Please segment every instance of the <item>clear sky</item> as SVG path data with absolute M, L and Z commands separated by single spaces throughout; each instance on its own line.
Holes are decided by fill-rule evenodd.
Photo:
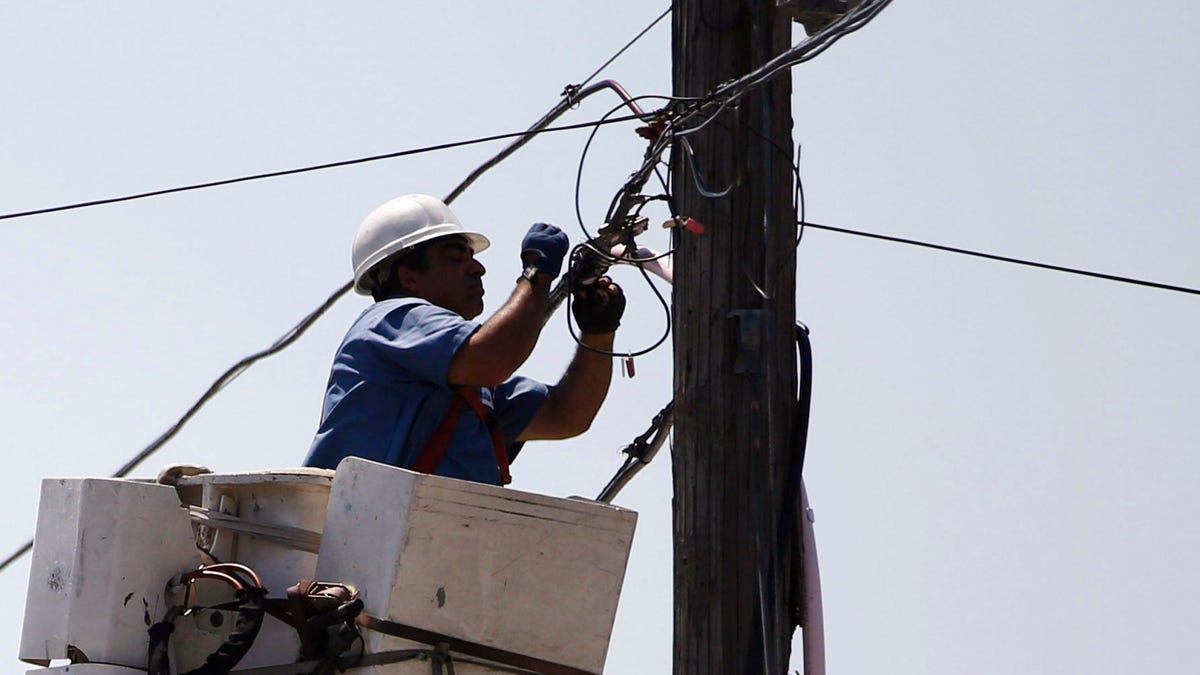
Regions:
M 809 230 L 798 252 L 798 317 L 812 327 L 816 377 L 806 479 L 817 517 L 830 673 L 1194 673 L 1200 558 L 1200 427 L 1196 414 L 1200 298 Z M 643 3 L 220 3 L 181 7 L 154 3 L 0 3 L 0 213 L 369 155 L 525 128 L 664 8 Z M 1200 100 L 1197 96 L 1200 9 L 1182 2 L 1133 10 L 1114 0 L 1077 0 L 1023 5 L 926 0 L 894 3 L 876 21 L 793 73 L 795 127 L 811 221 L 1197 287 L 1200 244 Z M 492 145 L 0 223 L 0 410 L 10 489 L 0 549 L 6 554 L 32 536 L 42 476 L 106 476 L 158 435 L 230 364 L 271 342 L 350 277 L 349 242 L 362 216 L 390 197 L 409 192 L 444 194 L 495 149 Z M 312 438 L 332 351 L 365 300 L 345 298 L 293 348 L 245 373 L 139 472 L 148 476 L 168 462 L 201 462 L 221 472 L 297 466 Z M 489 233 L 488 312 L 499 306 L 519 269 L 516 250 L 530 221 L 558 221 L 575 239 L 574 176 L 587 132 L 542 137 L 481 180 L 453 206 L 462 220 Z M 617 500 L 642 514 L 609 656 L 609 673 L 668 672 L 671 640 L 670 465 L 665 451 Z M 618 451 L 670 397 L 670 344 L 638 360 L 636 379 L 618 379 L 593 431 L 569 443 L 530 445 L 514 468 L 514 487 L 557 495 L 595 495 L 621 461 Z M 621 182 L 640 163 L 642 144 L 629 127 L 608 127 L 588 155 L 581 191 L 583 217 L 594 226 Z M 670 93 L 670 30 L 665 22 L 605 72 L 636 95 Z M 662 310 L 633 271 L 624 271 L 631 306 L 617 344 L 632 351 L 654 342 L 662 328 Z M 15 665 L 28 561 L 0 573 L 1 661 Z M 564 324 L 554 321 L 524 373 L 555 380 L 571 353 Z M 616 102 L 594 100 L 564 118 L 564 123 L 596 118 Z M 666 236 L 654 229 L 644 243 L 661 249 Z

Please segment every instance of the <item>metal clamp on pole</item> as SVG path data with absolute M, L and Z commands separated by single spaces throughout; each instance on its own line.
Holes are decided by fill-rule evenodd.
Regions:
M 734 372 L 740 374 L 759 374 L 763 373 L 762 354 L 762 326 L 765 310 L 757 309 L 750 310 L 732 310 L 728 316 L 738 319 L 738 353 L 734 365 Z

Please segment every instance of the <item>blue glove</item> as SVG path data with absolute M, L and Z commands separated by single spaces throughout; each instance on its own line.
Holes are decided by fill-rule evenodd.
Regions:
M 521 257 L 524 264 L 534 266 L 539 273 L 545 274 L 552 278 L 557 277 L 561 270 L 563 261 L 569 246 L 569 239 L 567 235 L 554 225 L 543 223 L 535 223 L 530 228 L 522 241 Z

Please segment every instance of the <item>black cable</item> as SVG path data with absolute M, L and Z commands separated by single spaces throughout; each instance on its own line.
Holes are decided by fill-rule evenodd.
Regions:
M 538 131 L 548 127 L 551 123 L 570 109 L 577 107 L 582 100 L 600 91 L 607 89 L 615 93 L 634 114 L 645 117 L 657 115 L 657 111 L 651 115 L 647 115 L 618 83 L 612 80 L 605 80 L 584 89 L 577 87 L 573 89 L 569 87 L 563 98 L 524 133 L 488 160 L 481 164 L 457 185 L 443 201 L 449 204 L 483 174 L 531 141 Z
M 581 248 L 586 248 L 610 264 L 619 260 L 636 266 L 664 309 L 665 329 L 659 339 L 650 346 L 639 350 L 621 353 L 598 349 L 583 343 L 573 324 L 570 310 L 571 292 L 567 293 L 566 300 L 568 305 L 567 318 L 568 333 L 579 347 L 606 356 L 631 358 L 649 353 L 663 344 L 670 335 L 672 322 L 670 306 L 641 264 L 673 254 L 673 250 L 644 259 L 627 257 L 635 250 L 631 236 L 624 244 L 625 250 L 621 258 L 614 256 L 608 251 L 602 251 L 589 244 L 595 238 L 585 225 L 582 215 L 580 196 L 583 170 L 589 150 L 599 128 L 595 127 L 589 135 L 581 154 L 577 169 L 574 193 L 574 205 L 578 225 L 588 241 L 575 247 L 571 257 Z M 663 150 L 671 145 L 670 140 L 663 142 L 664 135 L 651 145 L 643 161 L 642 170 L 649 163 L 654 163 L 654 173 L 663 180 L 656 167 Z M 606 222 L 611 220 L 613 212 L 628 188 L 626 183 L 614 196 L 606 213 Z M 661 199 L 667 203 L 671 216 L 675 219 L 675 212 L 668 184 L 664 183 L 665 194 L 658 197 L 647 198 L 647 201 Z M 599 119 L 603 120 L 619 108 L 614 108 Z M 691 99 L 681 99 L 663 96 L 672 102 Z M 641 96 L 632 100 L 636 101 L 645 98 L 659 98 L 651 96 Z M 641 173 L 641 169 L 633 174 Z
M 677 132 L 681 138 L 698 132 L 718 117 L 726 108 L 735 103 L 752 90 L 762 85 L 779 74 L 796 65 L 814 59 L 843 37 L 858 30 L 867 24 L 889 4 L 891 0 L 867 0 L 839 19 L 756 69 L 737 78 L 723 83 L 709 93 L 701 104 L 696 106 L 676 122 L 683 123 L 698 115 L 709 114 L 699 125 Z M 705 112 L 715 103 L 717 109 L 710 114 Z
M 114 473 L 110 477 L 117 478 L 126 476 L 135 468 L 177 434 L 188 421 L 214 396 L 248 369 L 251 365 L 280 351 L 293 343 L 339 299 L 353 287 L 352 281 L 345 284 L 328 297 L 325 301 L 279 338 L 269 347 L 246 357 L 240 360 L 219 376 L 206 391 L 184 414 L 178 421 Z M 1 572 L 32 548 L 32 539 L 0 564 Z
M 255 363 L 281 351 L 294 342 L 339 299 L 353 287 L 353 281 L 344 284 L 332 294 L 319 306 L 267 348 L 241 359 L 218 377 L 206 391 L 185 413 L 176 423 L 111 476 L 117 478 L 126 476 L 135 468 L 177 434 L 181 429 L 199 410 L 202 406 Z
M 795 340 L 799 364 L 799 379 L 792 442 L 790 481 L 786 494 L 795 494 L 799 504 L 799 494 L 807 448 L 807 440 L 810 421 L 813 381 L 813 356 L 809 328 L 802 323 L 796 322 Z
M 601 125 L 596 125 L 589 134 L 583 148 L 577 168 L 574 190 L 574 205 L 577 222 L 586 239 L 590 240 L 594 238 L 585 225 L 581 209 L 581 191 L 582 175 L 588 153 Z M 670 97 L 663 97 L 652 95 L 645 95 L 630 99 L 631 103 L 647 99 L 666 99 L 670 101 Z M 627 103 L 615 106 L 598 119 L 603 122 Z
M 778 560 L 782 561 L 790 553 L 795 556 L 803 556 L 799 533 L 799 510 L 802 499 L 803 474 L 811 412 L 813 355 L 808 327 L 797 321 L 795 337 L 799 366 L 798 392 L 795 403 L 785 489 L 783 495 L 783 507 L 776 538 Z M 803 584 L 795 579 L 790 585 L 791 596 L 788 601 L 791 612 L 791 629 L 800 624 L 804 618 L 801 614 Z
M 568 91 L 577 91 L 588 84 L 589 82 L 618 58 L 671 12 L 673 7 L 669 6 L 664 11 L 632 39 L 599 67 L 580 84 L 568 87 Z
M 31 539 L 11 555 L 2 563 L 0 563 L 0 572 L 18 559 L 31 550 L 34 542 Z
M 710 190 L 704 183 L 700 175 L 699 168 L 696 163 L 695 153 L 689 140 L 685 137 L 680 137 L 680 143 L 684 151 L 684 156 L 686 160 L 686 166 L 690 171 L 694 185 L 701 196 L 710 199 L 719 199 L 729 195 L 739 182 L 738 176 L 732 179 L 727 187 L 719 191 Z
M 0 220 L 6 220 L 130 201 L 257 180 L 305 173 L 433 152 L 528 135 L 530 131 L 518 131 L 398 151 L 394 152 L 285 170 L 257 174 L 157 190 L 118 197 L 107 198 L 0 215 Z M 640 115 L 632 114 L 600 121 L 593 121 L 540 129 L 536 134 L 571 130 L 641 119 Z
M 816 229 L 894 242 L 1010 263 L 1130 284 L 1200 296 L 1200 289 L 1178 286 L 1151 281 L 1026 260 L 898 237 L 825 225 L 806 221 L 803 226 Z
M 582 175 L 588 153 L 600 126 L 596 126 L 589 135 L 581 154 L 577 169 L 574 190 L 574 205 L 577 222 L 586 239 L 590 240 L 594 238 L 585 225 L 581 210 L 581 194 Z M 659 95 L 643 95 L 630 99 L 629 104 L 644 100 L 663 100 L 669 103 L 688 102 L 694 102 L 694 99 Z M 618 191 L 613 198 L 606 215 L 607 220 L 624 189 Z M 603 120 L 621 108 L 617 106 L 598 119 Z M 662 108 L 654 116 L 662 115 L 670 106 Z M 669 193 L 669 189 L 664 186 L 664 191 Z
M 798 143 L 796 149 L 796 158 L 793 168 L 796 179 L 796 184 L 794 202 L 794 208 L 797 210 L 799 219 L 796 245 L 799 245 L 803 237 L 806 220 L 806 202 L 800 168 L 802 151 L 802 144 Z
M 635 265 L 641 273 L 665 310 L 665 330 L 658 340 L 648 347 L 636 351 L 614 352 L 593 347 L 582 342 L 581 335 L 576 332 L 570 307 L 574 294 L 568 291 L 566 296 L 567 310 L 567 322 L 568 332 L 579 347 L 591 352 L 611 357 L 623 357 L 630 358 L 644 355 L 656 349 L 663 344 L 670 335 L 672 324 L 670 304 L 666 300 L 651 279 L 648 272 L 640 265 Z M 586 245 L 580 244 L 575 247 L 576 251 Z

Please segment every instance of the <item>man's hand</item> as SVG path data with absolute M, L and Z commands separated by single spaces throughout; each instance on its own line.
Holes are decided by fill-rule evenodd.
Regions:
M 613 333 L 619 325 L 626 305 L 625 297 L 622 290 L 606 276 L 601 276 L 593 283 L 577 287 L 573 293 L 572 311 L 581 333 L 598 334 Z
M 559 275 L 569 244 L 568 236 L 557 227 L 553 225 L 544 223 L 534 223 L 525 236 L 522 243 L 521 257 L 524 265 L 533 265 L 539 273 L 546 274 L 552 279 Z

